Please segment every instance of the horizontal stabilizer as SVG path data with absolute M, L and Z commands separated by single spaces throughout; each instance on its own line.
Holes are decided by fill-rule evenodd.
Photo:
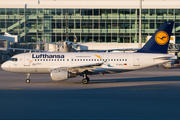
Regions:
M 167 60 L 172 57 L 159 57 L 157 58 L 152 59 L 155 60 Z

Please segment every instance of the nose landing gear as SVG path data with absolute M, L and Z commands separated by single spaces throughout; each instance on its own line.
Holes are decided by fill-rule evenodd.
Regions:
M 30 75 L 32 74 L 28 73 L 27 72 L 27 76 L 26 83 L 30 83 Z

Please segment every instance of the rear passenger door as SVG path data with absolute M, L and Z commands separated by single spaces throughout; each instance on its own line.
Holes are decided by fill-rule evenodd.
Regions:
M 133 66 L 140 66 L 139 54 L 138 56 L 138 54 L 134 54 L 133 58 L 134 60 Z

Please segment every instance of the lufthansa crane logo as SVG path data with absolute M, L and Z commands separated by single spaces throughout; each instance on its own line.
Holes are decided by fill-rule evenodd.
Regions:
M 169 40 L 169 35 L 164 31 L 158 31 L 160 32 L 156 33 L 155 37 L 155 41 L 160 45 L 165 45 Z

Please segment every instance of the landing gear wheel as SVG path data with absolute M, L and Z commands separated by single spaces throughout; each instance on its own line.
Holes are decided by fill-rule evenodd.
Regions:
M 30 79 L 26 79 L 26 83 L 30 83 Z
M 30 75 L 32 74 L 28 73 L 27 72 L 27 76 L 26 83 L 30 83 Z
M 89 78 L 87 77 L 88 78 L 83 78 L 82 83 L 84 84 L 88 84 L 89 82 Z

